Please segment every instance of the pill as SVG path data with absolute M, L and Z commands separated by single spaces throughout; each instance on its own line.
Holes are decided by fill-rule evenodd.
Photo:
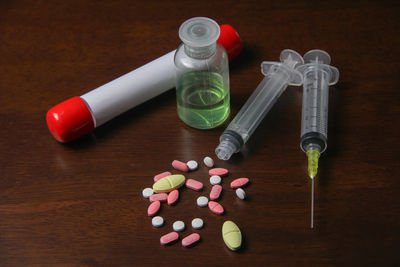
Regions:
M 196 229 L 201 229 L 203 227 L 204 223 L 202 219 L 200 218 L 197 218 L 193 219 L 191 223 L 193 228 Z
M 189 169 L 186 163 L 176 160 L 175 159 L 172 163 L 172 167 L 178 170 L 182 171 L 187 172 Z
M 221 182 L 221 177 L 217 175 L 214 175 L 210 177 L 210 183 L 213 185 L 220 184 Z
M 173 230 L 177 232 L 183 231 L 185 229 L 185 225 L 183 221 L 175 221 L 173 224 Z
M 219 198 L 222 191 L 222 186 L 220 185 L 214 185 L 211 190 L 210 193 L 210 200 L 215 200 Z
M 179 196 L 179 191 L 175 189 L 176 190 L 174 190 L 168 194 L 168 196 L 167 201 L 168 205 L 172 205 L 178 200 Z
M 176 175 L 172 175 L 164 177 L 159 180 L 153 184 L 153 191 L 157 193 L 169 192 L 174 190 L 178 188 L 184 184 L 185 180 L 185 176 L 178 174 Z
M 227 247 L 232 250 L 237 250 L 241 247 L 242 239 L 241 231 L 235 223 L 231 221 L 225 221 L 222 227 L 222 233 L 223 239 Z
M 193 171 L 197 169 L 198 167 L 198 163 L 196 162 L 197 161 L 191 160 L 186 163 L 190 171 Z
M 246 198 L 246 194 L 244 190 L 242 188 L 238 188 L 237 187 L 236 192 L 237 197 L 243 200 Z
M 161 236 L 160 240 L 160 244 L 162 245 L 166 245 L 171 243 L 175 241 L 179 238 L 179 234 L 175 232 L 171 232 L 165 235 Z
M 207 156 L 207 157 L 204 158 L 203 161 L 206 166 L 210 168 L 214 166 L 214 162 L 213 159 Z
M 221 205 L 218 203 L 214 201 L 209 201 L 208 204 L 209 209 L 214 213 L 220 215 L 224 213 L 224 209 L 223 209 L 222 205 Z
M 209 170 L 209 174 L 210 176 L 217 175 L 223 177 L 221 176 L 226 176 L 228 174 L 228 170 L 224 168 L 214 168 Z
M 203 188 L 203 184 L 200 182 L 196 180 L 192 179 L 187 179 L 186 182 L 186 187 L 187 187 L 193 190 L 197 191 L 201 191 Z
M 182 240 L 182 246 L 186 247 L 196 244 L 200 239 L 200 235 L 197 233 L 193 233 L 189 235 L 183 239 Z
M 163 172 L 154 176 L 154 182 L 156 182 L 162 178 L 164 178 L 164 177 L 172 175 L 172 173 L 167 171 L 165 172 Z
M 230 185 L 231 187 L 231 188 L 235 189 L 246 185 L 249 181 L 249 179 L 247 178 L 240 178 L 233 180 Z
M 144 190 L 143 188 L 142 194 L 144 198 L 148 198 L 153 194 L 153 190 L 150 188 L 145 188 Z
M 152 225 L 155 227 L 161 227 L 164 223 L 164 219 L 160 216 L 156 216 L 152 218 Z
M 150 201 L 151 202 L 158 201 L 163 202 L 167 201 L 168 195 L 165 193 L 160 193 L 158 194 L 154 194 L 149 197 Z
M 199 207 L 203 207 L 207 206 L 208 202 L 208 198 L 204 196 L 201 196 L 197 198 L 197 204 Z
M 159 210 L 161 205 L 160 201 L 155 201 L 151 203 L 148 208 L 147 211 L 148 216 L 154 216 Z

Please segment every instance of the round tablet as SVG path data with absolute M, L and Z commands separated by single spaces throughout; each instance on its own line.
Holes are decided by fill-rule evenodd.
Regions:
M 201 229 L 203 227 L 204 223 L 202 219 L 200 218 L 197 218 L 193 219 L 191 223 L 193 228 L 196 229 Z
M 207 157 L 204 158 L 203 161 L 206 166 L 210 168 L 214 166 L 214 162 L 213 159 L 207 156 Z
M 145 188 L 144 190 L 143 188 L 142 194 L 144 198 L 149 198 L 152 194 L 153 196 L 153 192 L 152 188 Z
M 203 207 L 207 206 L 208 202 L 208 198 L 204 196 L 201 196 L 197 198 L 197 204 L 199 207 Z
M 185 225 L 183 221 L 175 221 L 173 224 L 173 230 L 177 232 L 183 231 L 185 229 Z
M 186 163 L 189 169 L 189 170 L 193 171 L 197 169 L 198 167 L 198 163 L 196 161 L 192 160 L 191 160 Z
M 244 190 L 242 188 L 238 188 L 237 190 L 236 188 L 236 194 L 238 198 L 242 199 L 242 200 L 246 198 L 246 194 Z
M 217 175 L 214 175 L 210 177 L 210 183 L 213 185 L 220 184 L 221 182 L 221 177 Z
M 160 216 L 155 216 L 157 217 L 153 217 L 152 220 L 152 225 L 155 227 L 161 227 L 164 223 L 164 219 Z

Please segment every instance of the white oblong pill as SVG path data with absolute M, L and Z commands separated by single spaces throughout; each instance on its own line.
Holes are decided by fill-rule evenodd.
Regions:
M 197 218 L 193 219 L 191 223 L 193 228 L 196 229 L 201 229 L 203 227 L 204 223 L 202 219 L 200 218 Z
M 221 177 L 217 175 L 214 175 L 210 177 L 210 183 L 213 185 L 220 184 L 221 182 Z
M 144 198 L 148 198 L 152 195 L 153 195 L 154 192 L 153 192 L 152 188 L 145 188 L 144 190 L 143 188 L 142 194 Z
M 246 194 L 244 190 L 242 188 L 238 188 L 237 190 L 236 188 L 236 193 L 237 197 L 243 200 L 246 198 Z
M 206 166 L 210 168 L 214 166 L 214 162 L 213 159 L 207 156 L 207 157 L 204 158 L 203 161 Z
M 208 198 L 204 196 L 201 196 L 197 198 L 197 204 L 199 207 L 203 207 L 207 206 L 208 202 Z
M 191 160 L 186 163 L 190 171 L 193 171 L 197 169 L 198 167 L 198 163 L 196 162 L 197 161 Z
M 173 230 L 177 232 L 183 231 L 185 229 L 185 225 L 183 221 L 175 221 L 173 224 Z
M 156 216 L 152 218 L 152 225 L 155 227 L 161 227 L 164 223 L 164 219 L 160 216 Z

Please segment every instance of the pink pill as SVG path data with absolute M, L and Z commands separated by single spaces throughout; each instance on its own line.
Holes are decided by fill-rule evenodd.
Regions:
M 209 174 L 210 176 L 217 175 L 223 177 L 221 176 L 225 176 L 227 175 L 229 171 L 227 169 L 223 168 L 214 168 L 209 170 Z
M 168 205 L 172 205 L 178 200 L 179 196 L 179 191 L 175 189 L 176 190 L 174 190 L 168 194 L 168 196 L 167 201 Z
M 175 241 L 179 238 L 179 234 L 176 232 L 171 232 L 165 235 L 161 236 L 160 240 L 160 244 L 162 245 L 166 245 L 171 243 Z
M 182 171 L 187 172 L 189 169 L 186 163 L 176 160 L 175 159 L 172 163 L 172 167 L 178 170 Z
M 166 177 L 167 176 L 172 175 L 172 173 L 167 171 L 162 173 L 161 173 L 154 176 L 154 182 L 156 182 L 162 178 Z
M 154 201 L 156 202 L 152 202 L 149 206 L 147 212 L 148 216 L 154 216 L 159 210 L 161 205 L 160 201 Z
M 196 243 L 200 240 L 200 235 L 197 233 L 193 233 L 183 239 L 182 240 L 182 246 L 187 247 L 192 245 Z
M 231 188 L 235 189 L 246 185 L 249 181 L 249 179 L 247 178 L 240 178 L 233 180 L 230 185 L 231 187 Z
M 211 200 L 215 200 L 219 198 L 222 191 L 222 186 L 220 185 L 214 185 L 211 190 L 210 194 L 210 198 Z
M 150 201 L 151 202 L 158 201 L 163 202 L 167 201 L 168 197 L 169 196 L 165 193 L 160 193 L 158 194 L 154 194 L 149 197 Z
M 223 213 L 224 213 L 224 209 L 223 209 L 222 205 L 221 205 L 218 203 L 214 201 L 209 201 L 208 204 L 209 209 L 214 213 L 220 215 Z
M 193 190 L 197 191 L 201 191 L 203 188 L 203 184 L 200 182 L 196 180 L 191 179 L 187 179 L 186 182 L 186 187 L 187 187 Z

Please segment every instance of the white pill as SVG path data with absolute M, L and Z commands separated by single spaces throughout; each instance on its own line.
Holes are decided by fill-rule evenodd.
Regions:
M 177 232 L 183 231 L 185 229 L 185 225 L 183 221 L 175 221 L 173 224 L 173 230 Z
M 210 168 L 214 166 L 214 162 L 213 159 L 207 156 L 207 157 L 204 158 L 203 161 L 206 166 Z
M 200 218 L 197 218 L 193 219 L 191 223 L 193 228 L 196 229 L 201 229 L 203 227 L 204 223 L 202 219 Z
M 155 216 L 157 217 L 153 217 L 152 220 L 152 225 L 155 227 L 161 227 L 164 223 L 164 219 L 160 216 Z
M 238 198 L 242 199 L 242 200 L 246 198 L 246 194 L 244 190 L 242 188 L 238 188 L 237 190 L 236 188 L 236 194 Z
M 199 207 L 203 207 L 207 206 L 208 202 L 208 198 L 204 196 L 201 196 L 197 198 L 197 204 Z
M 152 194 L 153 196 L 153 192 L 152 188 L 145 188 L 144 190 L 143 188 L 142 194 L 144 198 L 149 198 Z
M 217 175 L 214 175 L 210 177 L 210 183 L 213 185 L 220 184 L 221 182 L 221 177 Z
M 193 171 L 197 169 L 198 167 L 198 163 L 196 161 L 192 160 L 191 160 L 186 163 L 189 169 L 189 170 Z

